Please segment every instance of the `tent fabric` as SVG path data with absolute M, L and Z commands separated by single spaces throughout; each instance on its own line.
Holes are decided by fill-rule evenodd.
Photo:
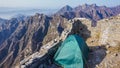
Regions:
M 86 43 L 85 42 L 80 36 L 76 35 L 69 35 L 62 44 L 57 51 L 54 57 L 55 63 L 63 67 L 64 68 L 84 68 L 85 60 L 87 59 L 88 55 L 89 49 Z

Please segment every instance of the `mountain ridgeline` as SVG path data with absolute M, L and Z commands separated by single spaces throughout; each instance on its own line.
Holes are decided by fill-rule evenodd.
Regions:
M 96 4 L 89 5 L 87 4 L 83 4 L 85 5 L 80 5 L 74 8 L 73 8 L 68 5 L 65 6 L 59 10 L 56 14 L 60 14 L 69 19 L 71 19 L 76 17 L 80 18 L 78 17 L 86 18 L 90 19 L 94 21 L 97 21 L 101 19 L 111 17 L 109 16 L 114 16 L 120 13 L 120 6 L 112 7 L 101 6 L 97 6 Z
M 50 16 L 49 16 L 42 14 L 37 13 L 33 16 L 28 17 L 24 18 L 13 18 L 9 20 L 0 19 L 0 68 L 18 68 L 14 66 L 16 66 L 20 64 L 20 61 L 27 57 L 36 52 L 39 52 L 42 46 L 43 46 L 54 39 L 55 39 L 60 36 L 61 36 L 61 34 L 67 26 L 69 20 L 75 18 L 86 18 L 96 22 L 99 20 L 113 16 L 120 14 L 120 6 L 112 7 L 98 6 L 95 4 L 89 5 L 85 4 L 83 5 L 81 7 L 81 5 L 74 8 L 71 7 L 67 5 L 59 10 L 59 11 L 54 14 Z

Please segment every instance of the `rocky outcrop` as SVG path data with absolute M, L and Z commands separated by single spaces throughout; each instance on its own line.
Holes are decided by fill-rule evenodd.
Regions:
M 101 34 L 100 32 L 100 38 L 99 43 L 103 45 L 107 45 L 116 46 L 120 44 L 120 38 L 119 40 L 120 36 L 119 34 L 120 34 L 119 30 L 120 32 L 119 28 L 120 29 L 119 25 L 120 27 L 120 16 L 118 15 L 118 16 L 108 18 L 110 19 L 105 19 L 98 22 L 98 24 L 97 28 L 98 28 L 102 29 L 100 30 Z
M 89 46 L 91 50 L 89 57 L 88 64 L 89 67 L 92 68 L 119 68 L 119 64 L 120 60 L 119 61 L 120 53 L 120 41 L 119 37 L 120 39 L 119 33 L 120 35 L 120 28 L 117 26 L 120 26 L 120 15 L 116 15 L 118 16 L 109 17 L 111 18 L 101 20 L 97 22 L 97 26 L 95 27 L 89 27 L 89 23 L 88 26 L 86 22 L 86 24 L 89 30 L 90 32 L 91 30 L 91 37 L 89 37 L 86 41 Z

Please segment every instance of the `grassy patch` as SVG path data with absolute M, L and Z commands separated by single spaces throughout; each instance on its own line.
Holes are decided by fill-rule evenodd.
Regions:
M 100 37 L 100 32 L 96 32 L 95 37 L 95 38 L 99 39 Z

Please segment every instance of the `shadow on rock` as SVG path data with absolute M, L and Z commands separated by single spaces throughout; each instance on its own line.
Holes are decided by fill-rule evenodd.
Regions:
M 73 25 L 72 23 L 73 26 L 71 31 L 70 34 L 77 34 L 82 37 L 85 41 L 90 37 L 91 37 L 91 31 L 88 30 L 88 27 L 79 20 L 75 20 L 77 21 L 74 21 Z
M 88 63 L 88 68 L 96 68 L 98 64 L 99 65 L 105 57 L 106 56 L 106 52 L 107 48 L 106 50 L 105 46 L 93 46 L 88 48 L 90 48 L 89 59 L 88 57 L 88 61 L 87 65 Z

